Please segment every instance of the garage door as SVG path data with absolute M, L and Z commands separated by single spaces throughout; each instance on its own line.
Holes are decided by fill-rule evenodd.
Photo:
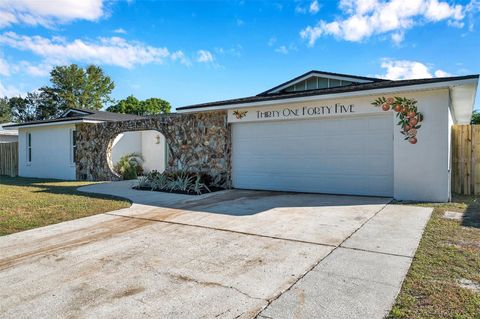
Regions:
M 301 120 L 265 122 L 237 123 L 232 125 L 232 179 L 234 188 L 341 194 L 384 196 L 393 196 L 393 120 L 390 114 L 378 116 L 356 117 L 314 120 Z

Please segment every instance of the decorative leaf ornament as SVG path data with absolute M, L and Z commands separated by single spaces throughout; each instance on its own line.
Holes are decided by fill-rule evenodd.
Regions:
M 412 144 L 417 144 L 417 133 L 421 126 L 420 123 L 423 121 L 424 117 L 422 113 L 418 111 L 417 105 L 417 101 L 413 99 L 409 99 L 404 97 L 393 97 L 384 98 L 386 97 L 381 97 L 372 102 L 371 104 L 377 107 L 381 107 L 383 111 L 387 111 L 392 110 L 396 112 L 396 116 L 400 121 L 396 124 L 401 126 L 401 133 L 405 136 L 405 140 L 407 140 Z
M 248 111 L 243 111 L 235 110 L 234 112 L 233 110 L 233 114 L 237 119 L 241 119 L 245 117 Z

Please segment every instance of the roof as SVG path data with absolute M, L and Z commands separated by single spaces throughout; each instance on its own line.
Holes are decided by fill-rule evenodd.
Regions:
M 18 130 L 10 129 L 12 130 L 4 130 L 3 127 L 6 126 L 4 127 L 15 124 L 16 123 L 9 122 L 7 123 L 0 123 L 0 135 L 5 136 L 17 136 L 18 134 Z
M 58 118 L 52 119 L 33 121 L 3 126 L 6 128 L 11 128 L 27 126 L 44 125 L 52 123 L 60 123 L 64 122 L 66 123 L 82 121 L 92 121 L 107 122 L 122 121 L 138 119 L 144 118 L 143 117 L 135 115 L 110 112 L 78 108 L 70 108 Z
M 332 77 L 330 76 L 336 77 L 347 78 L 352 81 L 359 80 L 363 82 L 365 81 L 372 82 L 388 81 L 383 79 L 377 78 L 368 77 L 352 75 L 337 73 L 314 70 L 305 73 L 290 80 L 280 84 L 270 89 L 257 95 L 262 95 L 271 94 L 278 89 L 295 83 L 299 80 L 311 76 L 319 76 Z
M 206 103 L 185 106 L 176 108 L 180 111 L 219 106 L 258 102 L 286 99 L 310 96 L 317 96 L 333 94 L 372 90 L 379 89 L 426 84 L 446 82 L 470 79 L 478 79 L 479 75 L 475 74 L 476 75 L 471 75 L 451 77 L 421 79 L 401 80 L 381 80 L 365 83 L 355 84 L 344 86 L 320 89 L 307 90 L 303 91 L 283 93 L 274 93 L 266 94 L 262 93 L 258 95 L 241 98 L 218 101 Z

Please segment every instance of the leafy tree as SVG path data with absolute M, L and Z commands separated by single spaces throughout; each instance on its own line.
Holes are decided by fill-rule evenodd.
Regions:
M 476 110 L 474 110 L 472 114 L 471 123 L 472 124 L 480 124 L 480 112 Z
M 28 93 L 26 97 L 13 97 L 8 100 L 9 107 L 11 111 L 12 119 L 17 122 L 24 122 L 47 119 L 53 118 L 59 116 L 59 111 L 57 107 L 56 101 L 54 96 L 49 96 L 47 91 L 43 91 L 44 88 L 39 89 L 41 90 Z
M 135 96 L 130 95 L 125 99 L 121 100 L 116 104 L 107 108 L 107 111 L 128 114 L 133 114 L 143 116 L 156 115 L 161 114 L 170 113 L 171 107 L 169 102 L 159 98 L 151 98 L 141 101 L 134 97 Z
M 0 98 L 0 123 L 4 123 L 9 122 L 12 120 L 11 107 L 10 109 L 9 99 L 6 97 L 2 98 Z
M 8 103 L 14 121 L 21 122 L 48 119 L 57 117 L 69 108 L 84 108 L 97 110 L 114 100 L 109 96 L 114 88 L 114 83 L 109 77 L 105 75 L 100 67 L 90 65 L 85 69 L 74 64 L 67 66 L 58 66 L 54 67 L 50 74 L 51 86 L 44 86 L 34 92 L 28 93 L 25 98 L 19 97 L 11 97 Z
M 64 110 L 71 108 L 101 109 L 105 105 L 113 101 L 110 95 L 115 86 L 113 81 L 106 75 L 100 67 L 91 65 L 84 69 L 75 64 L 67 66 L 57 66 L 50 72 L 52 86 L 43 89 L 48 89 L 50 95 L 53 95 L 58 104 L 59 109 Z

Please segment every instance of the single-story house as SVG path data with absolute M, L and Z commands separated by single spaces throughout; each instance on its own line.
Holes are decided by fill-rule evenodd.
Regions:
M 143 118 L 139 116 L 84 109 L 71 108 L 57 118 L 9 125 L 5 128 L 18 130 L 19 152 L 19 176 L 26 177 L 49 178 L 71 180 L 76 180 L 76 166 L 75 162 L 76 142 L 76 126 L 80 123 L 99 123 L 134 120 Z M 111 154 L 113 164 L 117 163 L 122 156 L 132 153 L 143 154 L 145 160 L 143 165 L 146 169 L 163 171 L 165 167 L 165 140 L 161 138 L 160 133 L 153 131 L 128 132 L 117 135 L 113 142 Z
M 76 120 L 86 122 L 77 124 L 82 165 L 72 166 L 63 173 L 55 175 L 59 178 L 112 179 L 104 155 L 110 151 L 106 146 L 118 132 L 150 129 L 160 131 L 165 137 L 167 150 L 163 157 L 167 169 L 189 168 L 199 170 L 212 170 L 212 175 L 221 174 L 226 177 L 223 185 L 232 188 L 395 197 L 400 200 L 415 200 L 444 202 L 450 200 L 451 156 L 451 125 L 456 124 L 469 124 L 474 105 L 479 75 L 393 81 L 361 76 L 318 71 L 310 71 L 254 96 L 179 107 L 176 114 L 141 120 L 127 120 L 128 124 L 107 123 L 96 125 L 87 121 L 102 121 L 76 114 Z M 46 171 L 60 170 L 59 162 L 52 163 L 54 158 L 62 157 L 62 163 L 72 163 L 72 153 L 59 152 L 59 143 L 50 143 L 64 135 L 61 149 L 73 148 L 70 133 L 75 130 L 74 122 L 67 122 L 68 114 L 58 120 L 17 125 L 20 133 L 20 152 L 24 155 L 20 167 L 20 175 L 44 177 Z M 35 145 L 35 131 L 46 130 L 44 140 L 50 145 Z M 30 148 L 38 147 L 37 158 L 29 158 Z M 54 131 L 56 125 L 62 126 L 62 131 Z M 42 164 L 31 168 L 38 159 Z M 33 145 L 28 141 L 33 135 Z
M 394 81 L 358 76 L 317 71 L 310 71 L 255 96 L 182 107 L 176 110 L 183 113 L 227 110 L 232 133 L 231 175 L 233 188 L 258 189 L 285 191 L 384 196 L 405 200 L 448 201 L 450 197 L 451 159 L 451 125 L 456 124 L 469 124 L 473 110 L 479 75 Z M 402 103 L 416 110 L 412 120 L 391 108 Z
M 2 127 L 5 126 L 12 125 L 15 123 L 3 123 L 1 124 L 0 125 L 0 143 L 8 143 L 17 142 L 18 140 L 18 130 L 12 129 L 6 130 Z

